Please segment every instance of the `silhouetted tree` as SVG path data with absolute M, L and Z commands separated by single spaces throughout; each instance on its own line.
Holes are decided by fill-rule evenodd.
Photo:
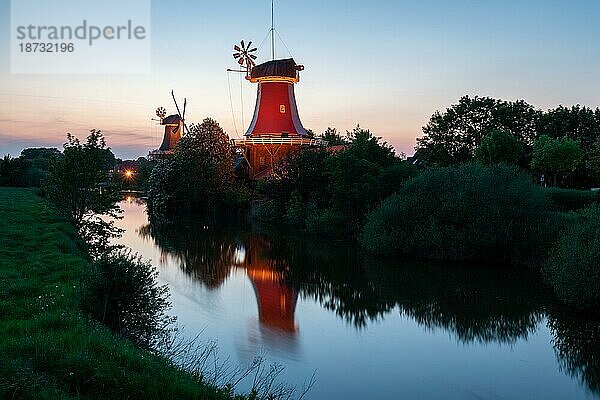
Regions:
M 62 156 L 55 156 L 50 163 L 48 177 L 43 185 L 47 196 L 61 214 L 68 218 L 88 244 L 93 255 L 97 255 L 109 248 L 109 239 L 119 234 L 119 230 L 115 228 L 113 221 L 108 221 L 102 217 L 119 217 L 120 210 L 116 203 L 120 200 L 119 187 L 111 182 L 109 171 L 114 167 L 115 157 L 107 146 L 100 130 L 92 130 L 84 143 L 68 132 Z
M 243 192 L 235 183 L 235 175 L 233 167 L 233 150 L 227 135 L 215 120 L 207 118 L 200 124 L 193 124 L 190 128 L 190 132 L 179 140 L 172 156 L 158 163 L 151 173 L 148 185 L 149 206 L 152 210 L 164 212 L 175 211 L 179 208 L 203 210 L 220 205 L 229 204 L 243 200 Z
M 475 157 L 478 161 L 489 165 L 503 163 L 513 165 L 517 164 L 523 153 L 523 146 L 516 137 L 507 132 L 498 130 L 493 130 L 492 132 L 483 138 L 480 145 L 475 152 Z
M 522 100 L 511 102 L 493 99 L 488 97 L 475 97 L 463 96 L 457 104 L 453 105 L 444 112 L 435 112 L 423 130 L 424 135 L 417 140 L 416 155 L 430 165 L 445 165 L 461 163 L 472 159 L 476 148 L 480 145 L 483 138 L 494 130 L 501 130 L 509 133 L 527 146 L 532 144 L 536 135 L 536 122 L 541 112 Z
M 583 154 L 580 143 L 565 136 L 561 139 L 554 139 L 545 135 L 538 138 L 534 144 L 533 151 L 532 161 L 531 165 L 533 169 L 553 175 L 553 183 L 556 188 L 557 184 L 557 176 L 560 174 L 570 174 L 575 170 L 582 160 Z

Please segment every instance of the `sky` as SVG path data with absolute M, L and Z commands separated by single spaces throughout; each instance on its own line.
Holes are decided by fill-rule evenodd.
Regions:
M 406 1 L 275 0 L 275 25 L 280 38 L 275 43 L 277 57 L 292 57 L 306 67 L 295 90 L 302 125 L 319 133 L 332 126 L 343 132 L 360 124 L 393 145 L 398 153 L 412 154 L 421 129 L 436 110 L 443 111 L 464 95 L 488 96 L 508 100 L 523 99 L 541 109 L 573 104 L 600 107 L 600 51 L 597 45 L 600 34 L 600 1 L 540 1 L 434 0 Z M 170 94 L 173 89 L 178 99 L 188 98 L 187 122 L 199 122 L 206 117 L 215 118 L 232 138 L 241 137 L 251 119 L 257 87 L 225 69 L 236 67 L 231 47 L 242 39 L 260 43 L 269 33 L 271 0 L 221 1 L 154 0 L 151 4 L 151 62 L 149 74 L 10 74 L 10 0 L 0 0 L 0 153 L 18 155 L 23 147 L 63 145 L 67 131 L 83 138 L 90 129 L 101 129 L 118 158 L 135 158 L 158 146 L 163 132 L 153 119 L 156 107 L 163 106 L 172 114 L 175 110 Z M 269 60 L 268 39 L 259 51 L 259 61 Z

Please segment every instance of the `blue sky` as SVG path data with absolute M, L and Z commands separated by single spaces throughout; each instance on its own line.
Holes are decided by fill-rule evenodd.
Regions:
M 330 125 L 343 131 L 361 124 L 394 145 L 397 150 L 410 154 L 421 129 L 434 111 L 444 109 L 466 94 L 497 97 L 509 100 L 524 99 L 542 109 L 573 104 L 600 106 L 600 57 L 597 41 L 600 36 L 600 1 L 353 1 L 305 1 L 275 0 L 276 28 L 286 44 L 276 43 L 277 56 L 292 56 L 307 67 L 296 90 L 300 116 L 305 126 L 319 133 Z M 152 1 L 152 73 L 140 75 L 10 75 L 9 50 L 9 0 L 0 0 L 0 153 L 17 154 L 24 146 L 45 145 L 61 146 L 67 130 L 83 136 L 91 128 L 103 129 L 117 156 L 130 157 L 146 154 L 159 140 L 160 130 L 150 119 L 160 104 L 173 112 L 170 90 L 188 98 L 188 120 L 199 121 L 208 116 L 217 119 L 232 138 L 243 132 L 252 114 L 256 87 L 231 73 L 229 85 L 225 69 L 236 66 L 230 53 L 232 45 L 242 39 L 261 43 L 270 28 L 270 0 L 217 2 L 213 1 Z M 262 60 L 267 60 L 269 49 L 267 41 L 261 50 Z M 230 106 L 229 86 L 232 92 L 233 114 Z

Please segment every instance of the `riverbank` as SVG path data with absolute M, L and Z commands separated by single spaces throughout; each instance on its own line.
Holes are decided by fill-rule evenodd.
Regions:
M 85 319 L 78 310 L 79 279 L 86 262 L 85 257 L 77 247 L 74 234 L 70 226 L 54 214 L 51 207 L 32 190 L 0 187 L 0 304 L 0 398 L 71 398 L 102 399 L 117 398 L 142 399 L 227 399 L 231 397 L 216 388 L 201 384 L 192 376 L 174 367 L 168 360 L 137 349 L 127 341 L 113 334 L 107 329 Z

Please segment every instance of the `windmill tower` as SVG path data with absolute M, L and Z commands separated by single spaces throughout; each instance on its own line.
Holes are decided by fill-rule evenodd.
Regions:
M 239 148 L 246 162 L 249 178 L 255 180 L 260 179 L 273 175 L 277 164 L 292 154 L 298 151 L 304 146 L 319 146 L 325 144 L 322 140 L 311 138 L 301 123 L 295 98 L 294 85 L 300 81 L 300 71 L 304 70 L 304 66 L 296 64 L 293 58 L 281 59 L 275 59 L 274 35 L 275 31 L 272 14 L 271 41 L 271 48 L 272 60 L 256 65 L 255 61 L 257 57 L 253 53 L 258 49 L 251 47 L 252 42 L 241 41 L 239 45 L 235 45 L 233 57 L 243 69 L 237 72 L 245 72 L 247 81 L 258 84 L 255 109 L 253 117 L 243 139 L 233 141 L 235 146 Z
M 186 129 L 185 116 L 187 101 L 185 98 L 184 103 L 183 115 L 180 114 L 178 105 L 175 99 L 174 93 L 172 92 L 173 99 L 177 110 L 177 114 L 166 116 L 166 111 L 164 107 L 158 107 L 156 111 L 156 115 L 159 119 L 160 125 L 164 126 L 164 132 L 162 142 L 158 149 L 149 152 L 149 158 L 155 160 L 164 158 L 172 154 L 176 145 L 183 135 L 185 127 Z

